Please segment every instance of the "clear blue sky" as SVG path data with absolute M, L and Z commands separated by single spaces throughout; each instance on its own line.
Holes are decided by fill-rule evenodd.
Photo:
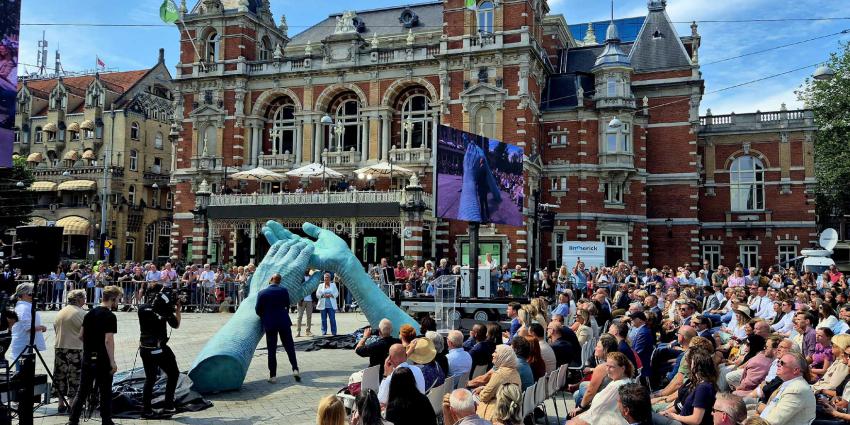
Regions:
M 703 39 L 700 57 L 707 92 L 823 61 L 831 51 L 838 51 L 840 40 L 849 41 L 849 35 L 835 36 L 713 65 L 708 62 L 838 32 L 850 27 L 850 19 L 817 21 L 724 23 L 703 22 L 699 29 Z M 167 62 L 172 69 L 177 60 L 177 29 L 165 27 L 149 28 L 105 28 L 22 25 L 20 59 L 23 64 L 36 64 L 37 44 L 44 30 L 49 44 L 48 61 L 52 66 L 55 48 L 61 51 L 64 68 L 69 71 L 94 68 L 97 54 L 108 66 L 126 70 L 149 67 L 155 63 L 158 48 L 165 47 Z M 848 17 L 845 0 L 668 0 L 668 11 L 672 20 L 682 22 L 676 26 L 680 35 L 690 34 L 689 21 L 840 17 Z M 23 0 L 22 24 L 61 23 L 110 23 L 159 24 L 158 10 L 162 0 L 111 1 L 101 0 Z M 715 113 L 777 110 L 783 101 L 791 108 L 801 106 L 793 92 L 814 69 L 810 68 L 741 88 L 706 96 L 702 103 L 702 112 L 709 108 Z M 363 9 L 404 4 L 399 0 L 313 1 L 308 8 L 303 0 L 270 0 L 276 22 L 282 12 L 287 15 L 291 36 L 332 13 L 347 8 Z M 611 4 L 604 0 L 548 0 L 553 13 L 563 14 L 569 24 L 608 19 Z M 617 0 L 614 13 L 618 17 L 640 16 L 646 13 L 646 0 Z M 20 72 L 33 71 L 35 66 L 22 66 Z M 186 0 L 190 7 L 196 0 Z

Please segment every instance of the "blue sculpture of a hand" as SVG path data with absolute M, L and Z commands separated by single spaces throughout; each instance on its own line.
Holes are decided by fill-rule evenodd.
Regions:
M 385 318 L 392 320 L 394 333 L 397 337 L 399 328 L 403 324 L 411 324 L 418 332 L 419 326 L 415 320 L 392 302 L 366 273 L 358 260 L 350 249 L 347 243 L 332 232 L 321 228 L 311 223 L 304 223 L 302 227 L 306 234 L 316 239 L 315 241 L 308 240 L 294 234 L 275 221 L 269 221 L 262 230 L 270 244 L 285 240 L 309 241 L 314 247 L 310 262 L 310 267 L 331 271 L 340 275 L 343 282 L 357 301 L 368 321 L 373 327 L 377 327 L 380 321 Z M 314 290 L 317 285 L 310 287 Z
M 196 358 L 189 373 L 196 390 L 202 392 L 213 392 L 239 389 L 244 381 L 251 360 L 263 333 L 259 317 L 255 313 L 257 294 L 268 285 L 270 279 L 276 272 L 281 274 L 281 285 L 289 290 L 291 295 L 290 299 L 296 301 L 303 298 L 306 294 L 304 290 L 310 283 L 304 281 L 304 276 L 314 249 L 311 243 L 305 240 L 288 239 L 275 242 L 258 267 L 250 282 L 250 296 L 243 300 L 235 314 L 207 343 Z M 316 288 L 317 283 L 311 287 Z

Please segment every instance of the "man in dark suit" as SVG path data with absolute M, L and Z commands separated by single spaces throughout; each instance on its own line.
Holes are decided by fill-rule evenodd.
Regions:
M 300 377 L 291 330 L 292 323 L 288 313 L 290 305 L 290 299 L 287 289 L 280 286 L 281 275 L 277 273 L 270 278 L 269 286 L 258 293 L 255 310 L 256 314 L 261 318 L 261 323 L 266 335 L 268 358 L 268 364 L 270 375 L 268 382 L 273 384 L 277 382 L 276 374 L 277 370 L 276 350 L 279 335 L 293 369 L 293 377 L 300 383 Z
M 632 348 L 636 353 L 642 365 L 642 376 L 649 376 L 650 371 L 651 356 L 656 344 L 656 339 L 655 335 L 646 324 L 647 318 L 643 312 L 637 312 L 631 315 L 631 320 L 634 327 L 634 339 L 632 342 Z
M 7 295 L 12 296 L 15 292 L 16 285 L 14 272 L 10 269 L 9 265 L 5 265 L 2 273 L 0 273 L 0 291 L 4 291 Z
M 550 345 L 555 354 L 557 367 L 566 364 L 570 366 L 580 366 L 581 358 L 581 347 L 575 334 L 569 327 L 563 326 L 558 322 L 552 320 L 547 327 L 547 334 Z
M 369 366 L 379 365 L 380 371 L 380 377 L 384 377 L 384 364 L 389 354 L 390 347 L 395 344 L 401 343 L 400 340 L 392 336 L 393 326 L 391 321 L 387 319 L 383 319 L 379 324 L 379 333 L 380 339 L 367 345 L 366 341 L 371 335 L 371 326 L 365 329 L 363 336 L 356 346 L 355 353 L 361 357 L 369 357 Z
M 475 367 L 482 365 L 486 365 L 489 366 L 492 362 L 492 356 L 495 351 L 496 346 L 492 339 L 487 336 L 488 329 L 482 325 L 475 325 L 480 326 L 476 333 L 476 342 L 469 352 L 472 359 L 472 367 L 470 371 L 470 374 L 474 372 Z

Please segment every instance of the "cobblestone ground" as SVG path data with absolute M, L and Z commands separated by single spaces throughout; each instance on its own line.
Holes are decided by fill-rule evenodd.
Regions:
M 205 411 L 179 414 L 168 421 L 148 421 L 116 420 L 122 424 L 141 424 L 174 423 L 215 425 L 220 424 L 257 424 L 261 423 L 314 424 L 316 408 L 321 397 L 334 393 L 346 384 L 351 373 L 368 366 L 368 359 L 359 358 L 350 350 L 321 350 L 313 352 L 297 352 L 303 382 L 297 383 L 292 379 L 290 366 L 284 352 L 278 352 L 278 384 L 270 384 L 266 382 L 268 375 L 265 350 L 258 350 L 251 364 L 243 388 L 238 391 L 206 395 L 215 405 Z M 173 348 L 181 371 L 187 371 L 196 355 L 211 336 L 230 318 L 232 314 L 188 313 L 183 315 L 181 328 L 173 331 L 169 345 Z M 141 366 L 141 359 L 136 357 L 138 345 L 138 323 L 136 313 L 119 313 L 116 340 L 117 360 L 119 371 Z M 340 334 L 351 332 L 367 324 L 363 314 L 341 313 L 336 316 Z M 35 415 L 44 417 L 35 419 L 35 424 L 65 424 L 68 416 L 57 416 L 57 406 L 55 402 L 38 410 Z M 53 360 L 52 344 L 55 340 L 51 325 L 56 312 L 41 312 L 44 323 L 50 330 L 46 336 L 49 349 L 42 354 L 52 370 Z M 313 333 L 320 335 L 320 316 L 317 312 L 313 317 Z M 89 423 L 100 423 L 99 416 Z M 38 373 L 45 373 L 39 363 Z M 265 341 L 261 340 L 260 347 L 265 347 Z M 295 341 L 309 339 L 303 336 Z

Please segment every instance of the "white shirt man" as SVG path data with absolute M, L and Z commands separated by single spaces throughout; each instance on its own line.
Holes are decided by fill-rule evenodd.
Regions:
M 472 359 L 470 354 L 463 349 L 463 336 L 461 332 L 453 329 L 448 335 L 447 340 L 449 351 L 446 355 L 448 362 L 449 376 L 456 376 L 466 374 L 468 374 L 472 366 Z
M 406 363 L 402 363 L 395 367 L 394 371 L 404 367 L 410 369 L 413 373 L 417 389 L 422 393 L 425 394 L 424 376 L 420 368 Z M 392 373 L 382 380 L 379 387 L 378 396 L 379 401 L 382 405 L 386 405 L 388 401 L 389 389 L 392 378 Z
M 754 316 L 760 318 L 767 320 L 772 320 L 775 315 L 773 308 L 773 301 L 768 298 L 764 287 L 759 287 L 757 290 L 757 295 L 753 297 L 749 304 L 749 306 L 754 313 Z
M 215 283 L 215 272 L 212 271 L 209 264 L 205 264 L 203 272 L 201 274 L 200 278 L 204 287 L 205 288 L 210 289 L 214 287 Z

